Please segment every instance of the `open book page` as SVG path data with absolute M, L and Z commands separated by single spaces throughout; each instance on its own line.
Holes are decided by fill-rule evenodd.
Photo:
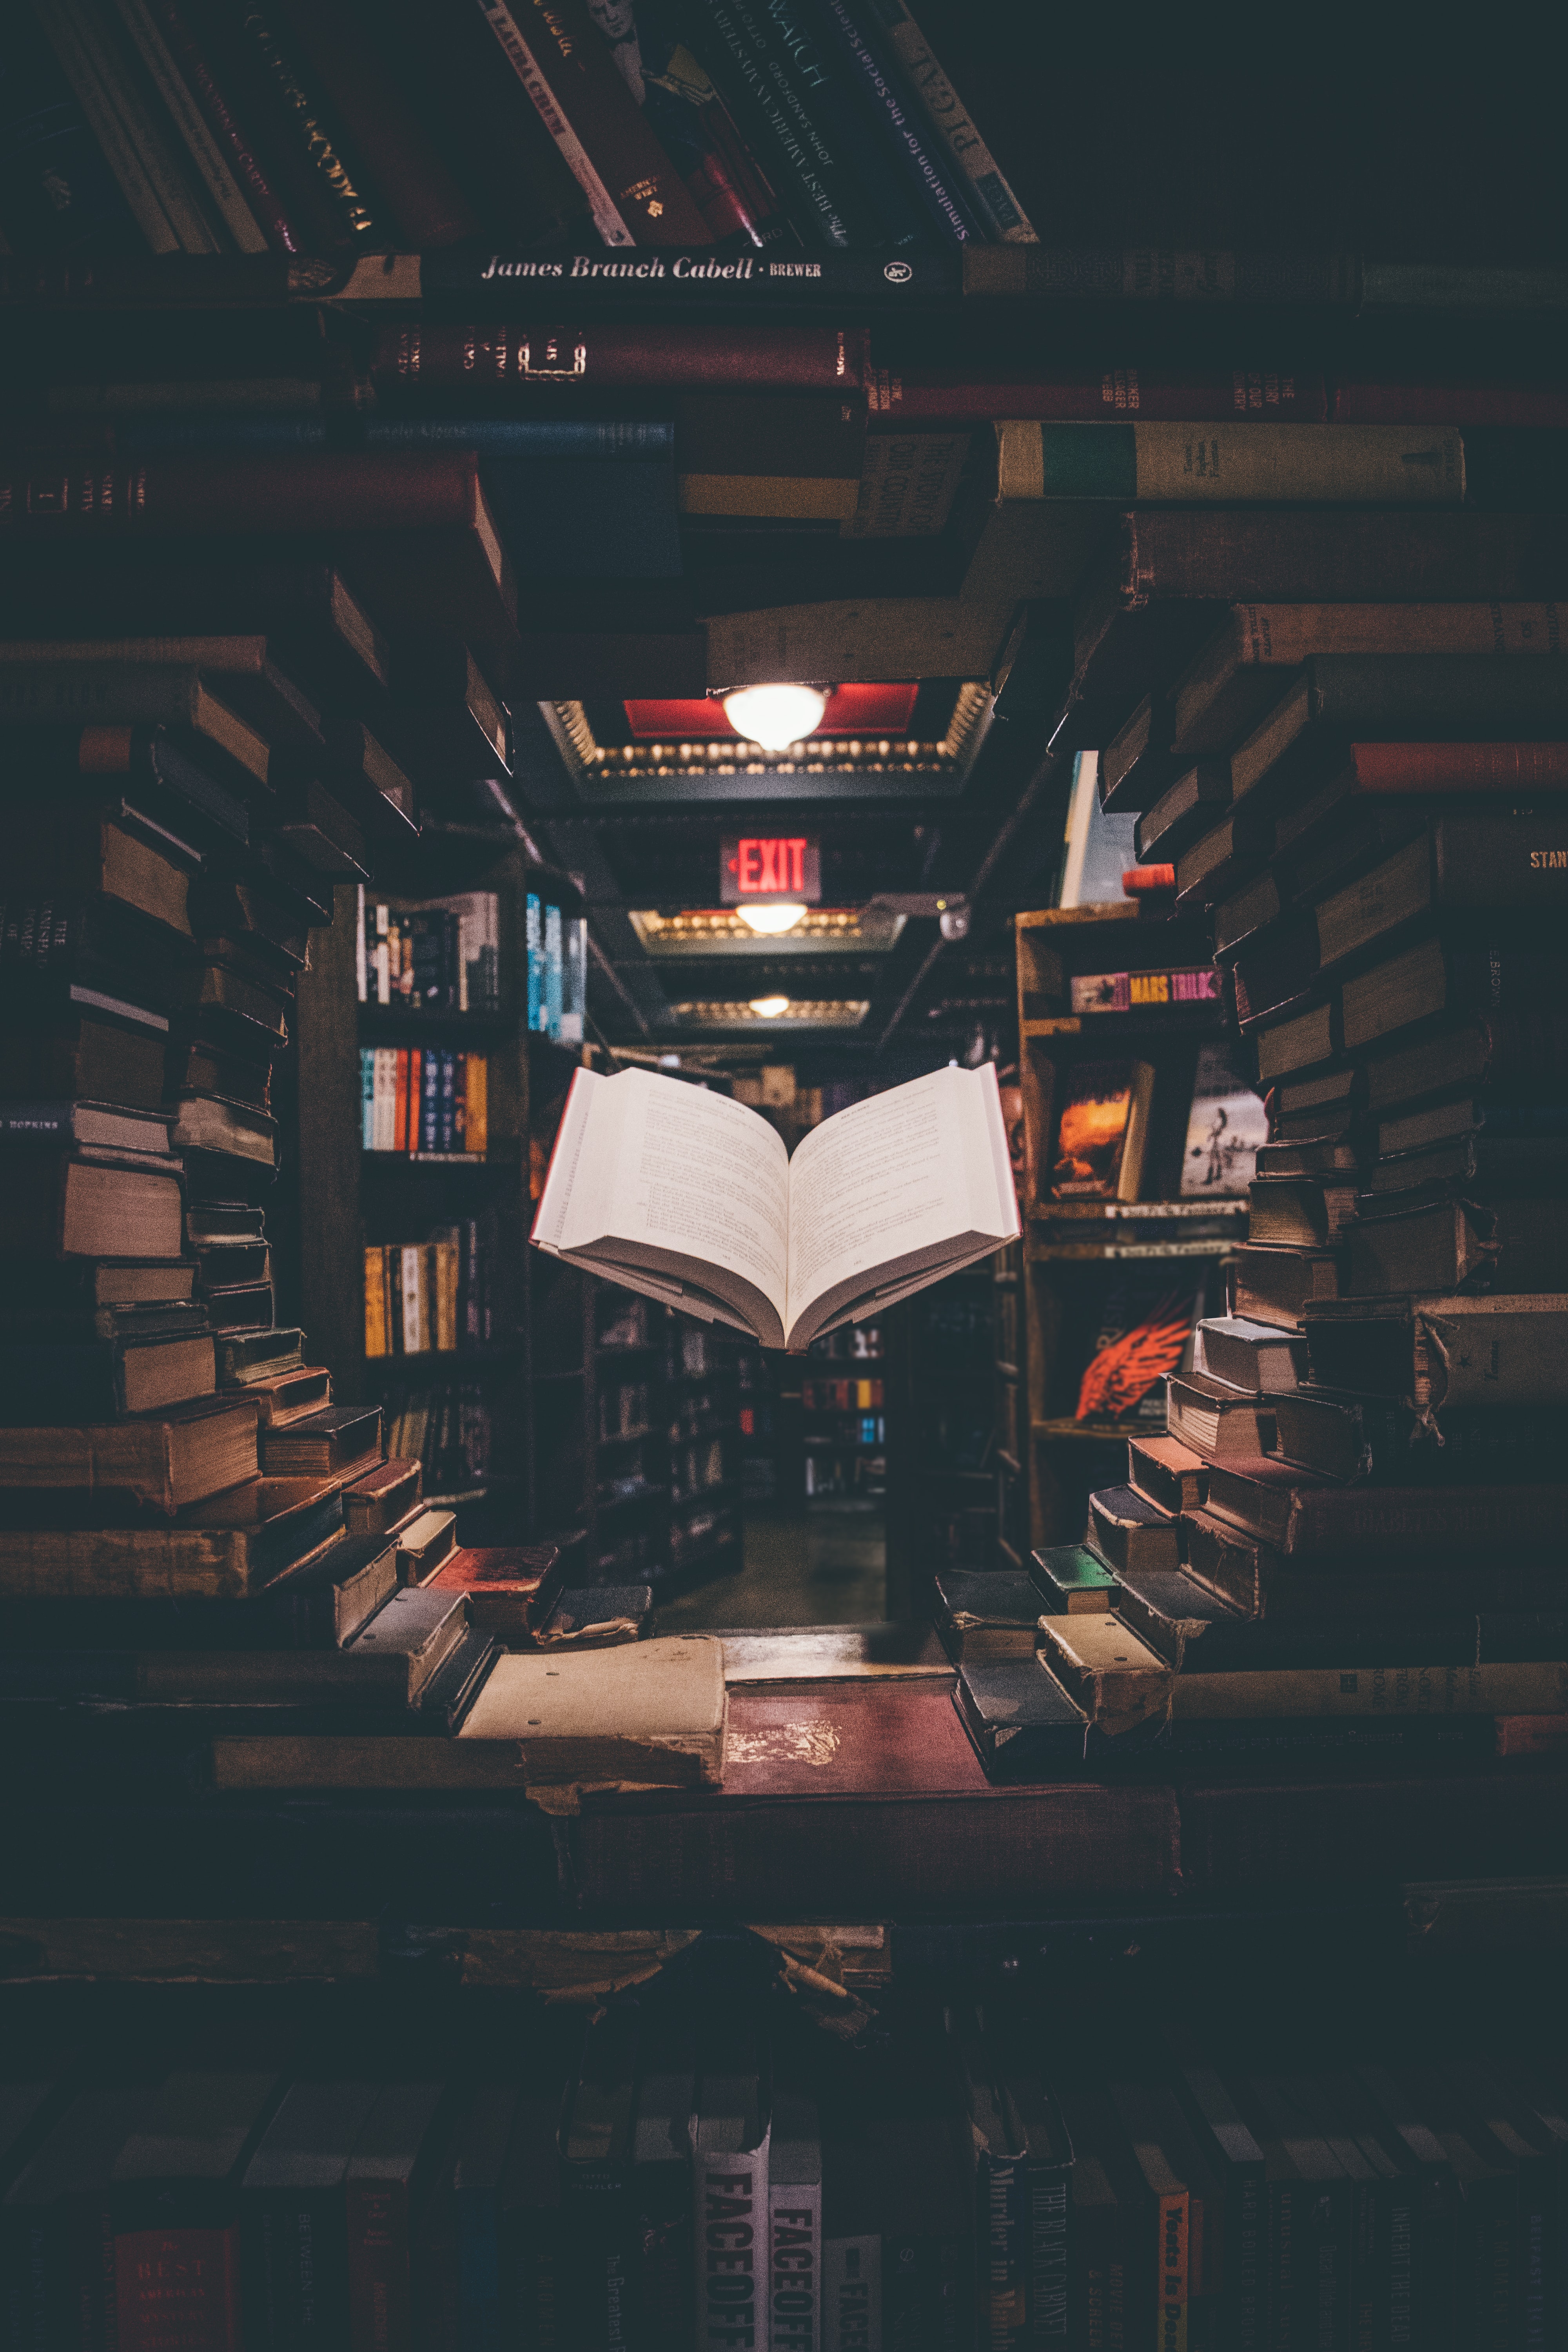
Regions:
M 891 1303 L 928 1280 L 986 1255 L 1018 1234 L 1018 1218 L 994 1069 L 990 1064 L 974 1072 L 950 1067 L 841 1111 L 805 1137 L 789 1167 L 788 1346 L 797 1350 L 863 1302 Z
M 783 1345 L 787 1250 L 788 1158 L 781 1137 L 754 1112 L 715 1093 L 637 1070 L 626 1070 L 610 1080 L 582 1070 L 575 1076 L 533 1233 L 540 1245 L 701 1315 L 722 1314 L 772 1346 Z

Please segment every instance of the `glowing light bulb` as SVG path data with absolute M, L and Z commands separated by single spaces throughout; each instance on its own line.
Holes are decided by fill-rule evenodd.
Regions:
M 741 919 L 755 933 L 765 935 L 779 935 L 794 929 L 806 913 L 805 904 L 791 902 L 742 906 L 737 910 Z
M 724 697 L 722 707 L 737 734 L 774 751 L 785 750 L 795 741 L 810 735 L 820 723 L 826 707 L 827 694 L 816 688 L 787 683 L 744 688 Z
M 759 1018 L 771 1020 L 782 1017 L 789 1009 L 790 1000 L 786 995 L 774 994 L 761 997 L 750 1001 L 750 1008 Z

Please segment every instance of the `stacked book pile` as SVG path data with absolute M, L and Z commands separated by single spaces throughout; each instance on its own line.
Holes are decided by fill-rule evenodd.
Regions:
M 1092 1496 L 1087 1547 L 1114 1582 L 1104 1619 L 1043 1619 L 1050 1706 L 1066 1698 L 1102 1732 L 1158 1721 L 1166 1747 L 1366 1742 L 1509 1754 L 1563 1744 L 1568 1728 L 1568 1635 L 1559 1572 L 1568 1502 L 1552 1434 L 1568 1363 L 1568 1268 L 1564 1221 L 1568 1071 L 1556 1002 L 1568 861 L 1559 841 L 1568 748 L 1568 681 L 1535 642 L 1550 607 L 1493 606 L 1500 656 L 1394 649 L 1468 642 L 1468 607 L 1252 607 L 1230 618 L 1173 685 L 1159 735 L 1166 771 L 1194 761 L 1139 821 L 1173 852 L 1180 905 L 1210 909 L 1217 957 L 1272 1117 L 1250 1190 L 1250 1237 L 1235 1259 L 1232 1313 L 1198 1323 L 1194 1370 L 1169 1378 L 1168 1438 L 1131 1441 L 1128 1483 Z M 969 1719 L 994 1721 L 972 1694 Z
M 876 2015 L 816 1973 L 815 2000 L 868 2029 L 858 2042 L 816 2031 L 783 1990 L 775 1929 L 713 1944 L 679 1934 L 575 2011 L 509 1990 L 509 2009 L 427 2005 L 419 2067 L 389 2068 L 390 1987 L 354 1984 L 353 2009 L 319 2007 L 288 2028 L 256 2008 L 184 2032 L 147 2001 L 134 2064 L 89 2029 L 68 2061 L 37 2063 L 0 2109 L 0 2285 L 36 2343 L 110 2341 L 146 2352 L 170 2340 L 217 2352 L 505 2342 L 670 2352 L 743 2341 L 871 2352 L 1012 2343 L 1498 2346 L 1558 2340 L 1567 2138 L 1559 2036 L 1516 2048 L 1496 2021 L 1444 2025 L 1435 2057 L 1378 1987 L 1325 2029 L 1276 2022 L 1258 2040 L 1204 2022 L 1158 2023 L 1127 2002 L 1071 2056 L 1019 2000 L 950 2006 L 893 1992 Z

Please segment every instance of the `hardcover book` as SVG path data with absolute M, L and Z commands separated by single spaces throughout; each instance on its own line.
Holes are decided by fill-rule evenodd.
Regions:
M 1050 1190 L 1052 1196 L 1063 1199 L 1136 1200 L 1140 1197 L 1154 1083 L 1153 1066 L 1140 1060 L 1128 1063 L 1095 1063 L 1075 1066 L 1066 1080 L 1057 1124 Z
M 950 1067 L 837 1113 L 809 1132 L 791 1160 L 776 1132 L 757 1112 L 710 1093 L 632 1069 L 607 1080 L 581 1068 L 574 1077 L 531 1236 L 533 1245 L 703 1319 L 725 1322 L 772 1346 L 800 1352 L 814 1339 L 994 1253 L 1020 1231 L 1008 1148 L 993 1066 L 971 1073 Z

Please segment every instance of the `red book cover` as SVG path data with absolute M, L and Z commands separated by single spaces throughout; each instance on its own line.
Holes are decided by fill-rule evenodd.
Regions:
M 118 2352 L 241 2352 L 237 2230 L 188 2228 L 123 2232 L 114 2238 Z
M 374 2181 L 351 2179 L 346 2186 L 346 2231 L 351 2352 L 415 2352 L 410 2269 L 410 2200 L 406 2182 L 394 2179 Z
M 1331 412 L 1333 421 L 1470 426 L 1558 427 L 1568 425 L 1568 390 L 1562 387 L 1472 383 L 1428 383 L 1342 382 L 1332 387 Z
M 1568 742 L 1532 742 L 1400 743 L 1396 742 L 1356 743 L 1350 747 L 1349 756 L 1359 790 L 1370 793 L 1503 793 L 1568 790 Z
M 871 420 L 900 425 L 961 425 L 1004 419 L 1058 421 L 1227 421 L 1251 418 L 1262 421 L 1322 422 L 1328 417 L 1328 400 L 1321 370 L 1289 368 L 1223 371 L 1192 376 L 1160 374 L 1133 366 L 1108 368 L 1097 376 L 988 375 L 982 371 L 903 371 L 869 367 L 865 381 Z
M 121 534 L 253 532 L 269 534 L 458 529 L 494 531 L 479 487 L 478 460 L 459 450 L 437 454 L 392 452 L 192 457 L 104 467 L 67 464 L 0 469 L 0 530 L 51 536 L 79 530 Z
M 647 324 L 426 326 L 416 323 L 388 329 L 377 339 L 371 373 L 375 384 L 386 390 L 429 385 L 442 391 L 509 390 L 536 380 L 547 390 L 566 382 L 616 388 L 694 389 L 728 387 L 842 392 L 858 389 L 864 379 L 868 341 L 866 330 L 784 325 Z
M 393 1150 L 405 1152 L 407 1149 L 409 1090 L 409 1051 L 405 1049 L 396 1049 Z
M 595 228 L 612 247 L 706 245 L 711 241 L 707 222 L 629 92 L 582 0 L 479 0 L 509 68 L 514 72 L 585 194 Z
M 360 15 L 351 0 L 278 0 L 279 9 L 349 136 L 386 198 L 399 234 L 418 252 L 447 246 L 479 234 L 479 223 L 423 126 L 382 62 L 374 18 Z
M 420 1048 L 407 1051 L 407 1093 L 405 1112 L 405 1150 L 411 1153 L 420 1150 L 423 1075 L 423 1055 Z

